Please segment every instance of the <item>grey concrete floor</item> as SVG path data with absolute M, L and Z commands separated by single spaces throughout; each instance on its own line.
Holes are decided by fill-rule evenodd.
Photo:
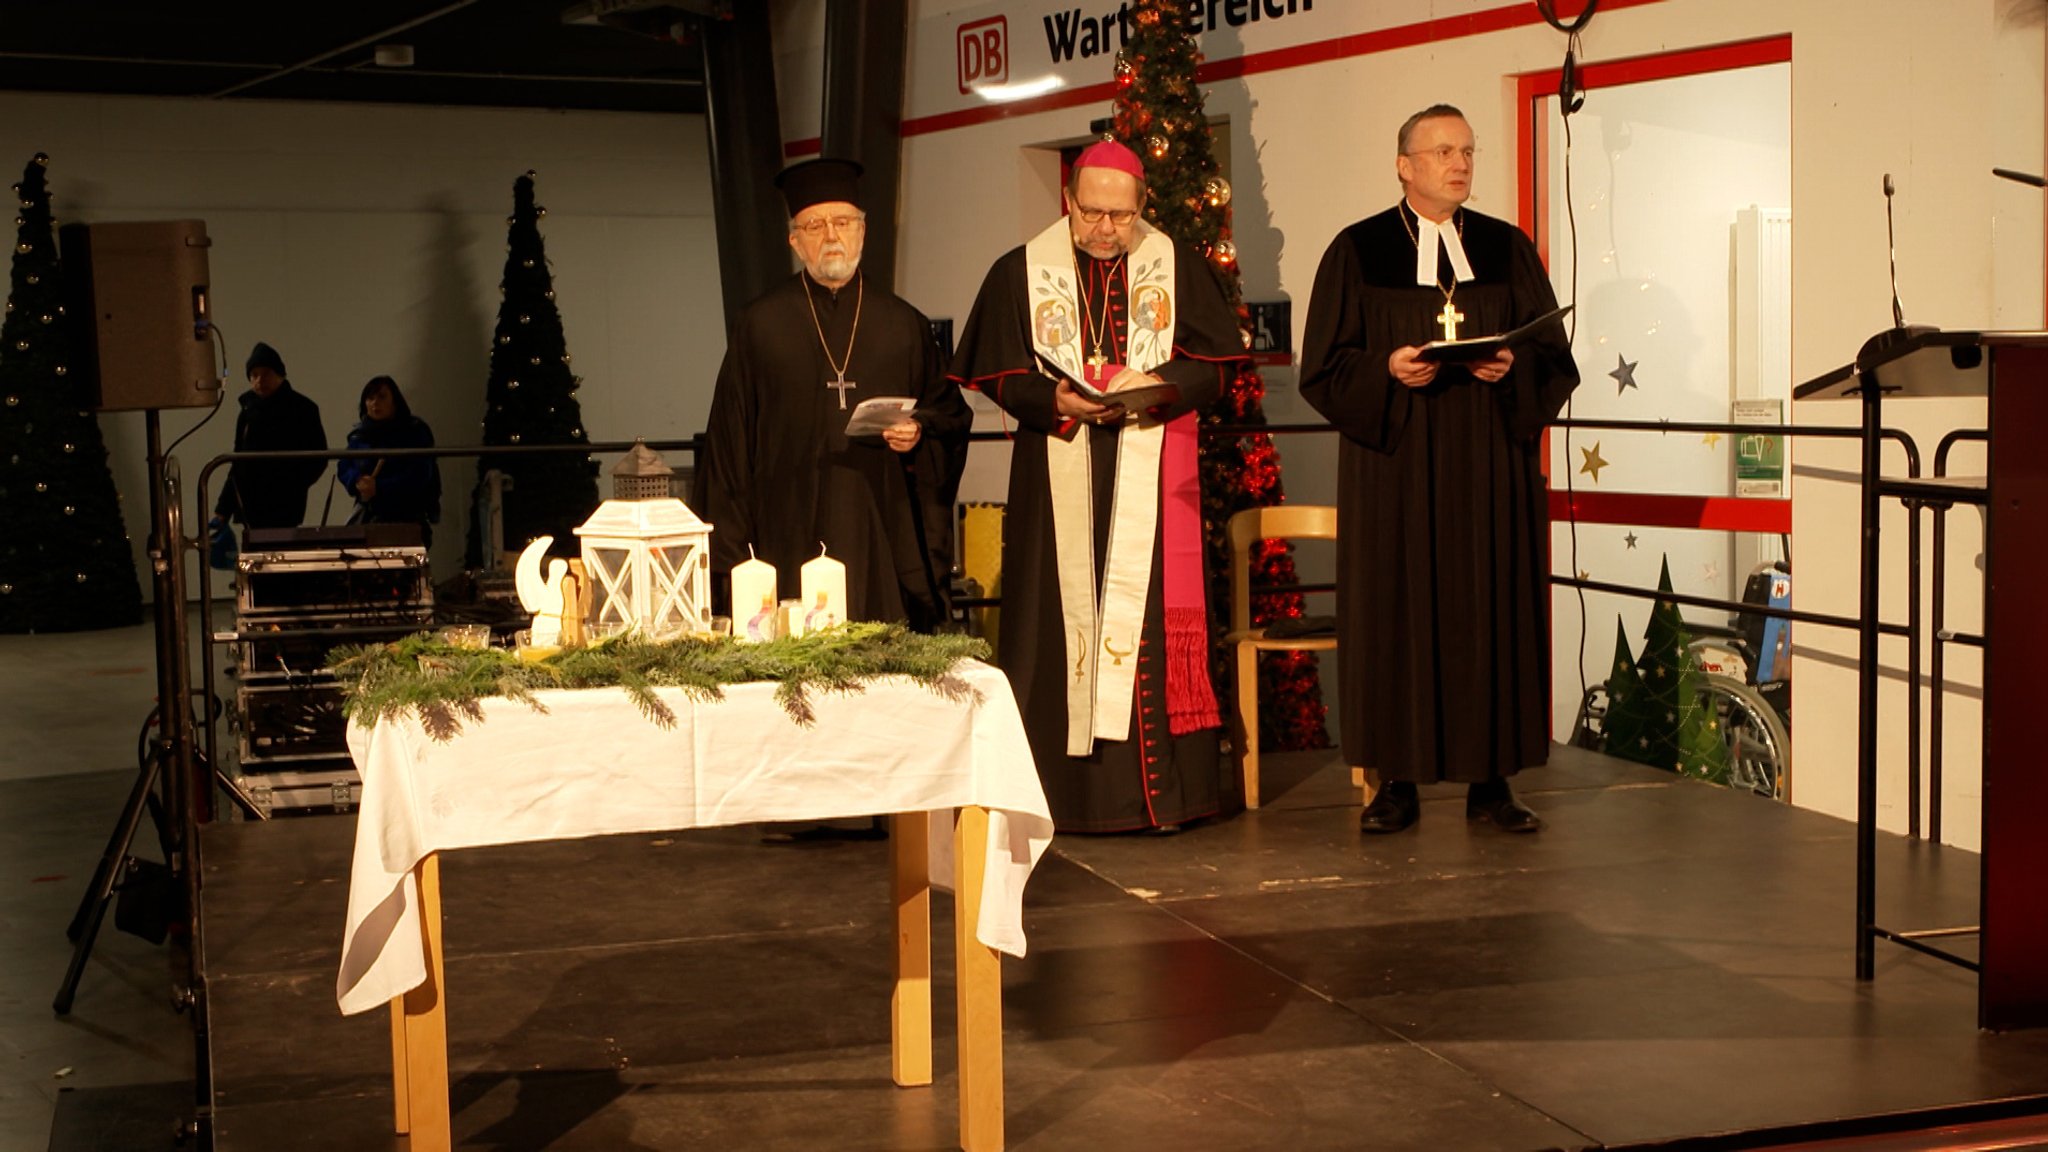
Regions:
M 171 950 L 114 930 L 111 912 L 96 942 L 69 1018 L 56 1018 L 50 1006 L 73 950 L 65 933 L 137 775 L 137 738 L 156 696 L 153 627 L 141 626 L 96 632 L 0 636 L 0 1108 L 0 1152 L 43 1152 L 61 1092 L 96 1092 L 139 1083 L 189 1081 L 194 1063 L 188 1022 L 171 1008 L 174 961 Z M 137 855 L 161 858 L 154 832 L 145 827 L 134 844 Z

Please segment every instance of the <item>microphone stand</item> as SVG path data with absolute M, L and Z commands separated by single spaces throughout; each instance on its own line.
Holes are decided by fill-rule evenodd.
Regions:
M 172 1004 L 191 1017 L 195 1050 L 193 1113 L 178 1122 L 177 1139 L 200 1152 L 213 1148 L 212 1079 L 209 1008 L 202 939 L 198 815 L 213 777 L 210 766 L 194 750 L 184 576 L 185 554 L 194 545 L 183 537 L 181 483 L 176 459 L 164 456 L 158 409 L 145 409 L 151 521 L 148 553 L 153 576 L 158 712 L 158 733 L 138 770 L 138 777 L 95 874 L 66 933 L 75 942 L 73 955 L 52 1006 L 56 1016 L 67 1016 L 106 911 L 136 867 L 129 850 L 146 807 L 157 815 L 170 885 L 148 885 L 139 898 L 157 904 L 143 913 L 155 926 L 184 928 L 184 980 L 174 983 Z
M 1891 294 L 1891 304 L 1895 329 L 1906 329 L 1901 301 L 1899 296 L 1896 263 L 1896 249 L 1892 207 L 1895 187 L 1891 173 L 1884 173 L 1882 186 L 1886 205 L 1888 252 Z

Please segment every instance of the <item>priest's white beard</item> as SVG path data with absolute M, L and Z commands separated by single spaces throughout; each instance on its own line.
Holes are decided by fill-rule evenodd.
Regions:
M 841 284 L 851 280 L 858 268 L 862 251 L 857 247 L 850 248 L 844 245 L 827 245 L 819 254 L 815 261 L 806 263 L 806 270 L 814 280 L 822 284 Z

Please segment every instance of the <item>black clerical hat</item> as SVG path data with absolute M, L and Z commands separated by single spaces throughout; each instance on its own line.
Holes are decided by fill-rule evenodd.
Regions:
M 787 202 L 789 215 L 793 217 L 812 205 L 829 202 L 844 202 L 858 205 L 858 178 L 864 170 L 859 163 L 849 160 L 824 158 L 805 161 L 782 170 L 775 178 L 775 186 L 782 191 Z

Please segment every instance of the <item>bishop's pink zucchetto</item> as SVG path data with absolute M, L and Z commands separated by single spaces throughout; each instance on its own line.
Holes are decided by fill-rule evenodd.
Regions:
M 1111 140 L 1105 140 L 1091 145 L 1080 153 L 1073 166 L 1076 171 L 1086 168 L 1104 168 L 1124 172 L 1143 182 L 1145 175 L 1143 165 L 1137 154 L 1121 143 Z

